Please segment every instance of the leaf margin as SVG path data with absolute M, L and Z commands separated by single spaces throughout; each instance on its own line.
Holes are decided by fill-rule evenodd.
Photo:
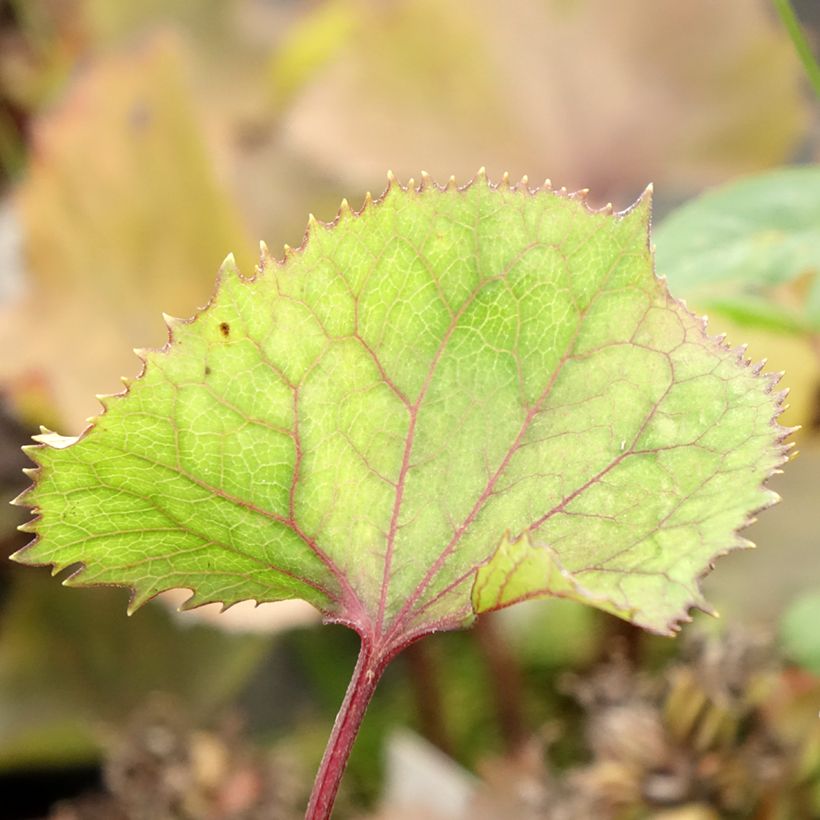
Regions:
M 214 306 L 228 277 L 236 277 L 244 284 L 253 284 L 271 264 L 283 269 L 293 255 L 302 254 L 316 231 L 331 231 L 344 220 L 361 216 L 370 209 L 378 206 L 395 191 L 412 195 L 431 190 L 441 192 L 464 192 L 476 185 L 485 185 L 492 190 L 508 190 L 534 196 L 548 194 L 580 202 L 590 214 L 606 214 L 620 220 L 642 205 L 648 208 L 647 243 L 652 263 L 652 274 L 660 285 L 662 294 L 697 322 L 704 343 L 723 354 L 733 354 L 737 366 L 748 368 L 753 375 L 765 380 L 764 393 L 773 394 L 774 410 L 769 423 L 773 434 L 771 441 L 775 464 L 764 477 L 759 489 L 763 498 L 734 532 L 731 543 L 716 550 L 693 580 L 694 594 L 663 627 L 640 622 L 618 611 L 617 604 L 600 596 L 588 595 L 586 603 L 611 611 L 652 632 L 671 636 L 692 619 L 690 610 L 696 609 L 712 615 L 718 615 L 707 603 L 700 589 L 701 581 L 714 567 L 719 558 L 737 550 L 753 548 L 755 544 L 740 536 L 740 532 L 753 523 L 759 513 L 777 503 L 781 496 L 767 487 L 768 482 L 790 458 L 789 452 L 795 443 L 785 441 L 798 427 L 782 427 L 777 420 L 784 410 L 788 389 L 773 393 L 784 372 L 763 373 L 766 358 L 754 365 L 746 356 L 747 344 L 733 347 L 725 342 L 726 334 L 708 335 L 708 317 L 694 314 L 685 301 L 670 294 L 666 278 L 655 271 L 651 213 L 652 183 L 629 207 L 615 212 L 612 202 L 596 209 L 587 202 L 588 189 L 570 192 L 564 187 L 556 190 L 549 179 L 532 188 L 526 175 L 514 184 L 506 171 L 499 182 L 490 181 L 483 166 L 470 180 L 460 186 L 453 175 L 442 186 L 423 171 L 418 182 L 412 177 L 404 184 L 389 170 L 385 190 L 375 198 L 367 191 L 360 209 L 353 209 L 346 198 L 342 200 L 336 215 L 329 221 L 323 221 L 310 214 L 301 243 L 295 247 L 285 244 L 281 258 L 273 256 L 265 243 L 260 241 L 260 256 L 254 273 L 247 277 L 239 271 L 233 253 L 228 254 L 220 267 L 209 300 L 188 318 L 179 318 L 162 313 L 167 329 L 167 340 L 160 348 L 135 348 L 134 352 L 141 362 L 140 372 L 134 378 L 122 377 L 123 389 L 116 393 L 96 395 L 102 409 L 98 414 L 87 419 L 87 425 L 77 436 L 62 436 L 42 426 L 40 434 L 32 437 L 36 443 L 22 448 L 35 466 L 23 470 L 33 483 L 10 503 L 32 510 L 32 518 L 17 528 L 35 537 L 9 557 L 16 562 L 32 566 L 50 566 L 52 577 L 67 569 L 72 571 L 61 583 L 69 587 L 120 587 L 130 590 L 127 611 L 129 616 L 163 591 L 181 588 L 171 585 L 148 596 L 140 595 L 137 586 L 129 583 L 85 582 L 83 576 L 87 567 L 84 562 L 32 562 L 26 555 L 42 538 L 37 527 L 43 512 L 26 498 L 37 487 L 43 468 L 37 454 L 47 447 L 59 449 L 71 446 L 92 433 L 112 400 L 126 398 L 133 384 L 143 378 L 153 357 L 169 353 L 175 344 L 175 329 L 192 324 Z M 487 569 L 507 544 L 516 544 L 526 537 L 525 532 L 511 539 L 507 532 L 487 558 L 472 567 L 471 603 L 480 572 Z M 247 597 L 228 602 L 199 597 L 196 589 L 185 587 L 192 595 L 178 607 L 183 611 L 218 602 L 224 611 Z M 361 625 L 353 618 L 322 615 L 324 622 L 343 624 L 362 634 Z M 474 607 L 472 614 L 460 627 L 469 626 L 479 614 Z M 412 634 L 412 641 L 443 627 Z M 551 597 L 546 593 L 537 597 Z

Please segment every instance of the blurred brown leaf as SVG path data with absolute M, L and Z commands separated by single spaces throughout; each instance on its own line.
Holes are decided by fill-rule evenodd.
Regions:
M 234 207 L 216 181 L 186 81 L 184 53 L 178 40 L 164 35 L 135 50 L 103 58 L 83 71 L 63 102 L 38 122 L 28 173 L 17 191 L 16 203 L 23 227 L 28 280 L 23 296 L 0 312 L 0 332 L 4 349 L 16 351 L 0 364 L 0 385 L 29 371 L 44 373 L 52 388 L 62 422 L 75 430 L 94 408 L 93 394 L 118 389 L 117 376 L 136 373 L 137 361 L 129 352 L 134 345 L 162 344 L 165 336 L 160 310 L 188 315 L 208 298 L 216 270 L 227 252 L 236 251 L 244 270 L 252 270 L 251 245 Z
M 618 199 L 639 190 L 650 180 L 690 188 L 784 161 L 804 132 L 808 113 L 800 92 L 800 67 L 763 0 L 622 1 L 594 0 L 455 0 L 449 4 L 430 0 L 329 0 L 334 7 L 346 6 L 352 13 L 329 16 L 348 32 L 346 48 L 325 33 L 328 55 L 307 54 L 302 62 L 289 52 L 281 70 L 302 70 L 305 82 L 284 123 L 293 145 L 336 174 L 375 185 L 387 166 L 405 178 L 424 168 L 439 178 L 468 178 L 480 166 L 538 179 L 548 176 L 563 186 L 591 188 L 594 197 Z M 292 88 L 287 77 L 274 77 L 275 88 Z

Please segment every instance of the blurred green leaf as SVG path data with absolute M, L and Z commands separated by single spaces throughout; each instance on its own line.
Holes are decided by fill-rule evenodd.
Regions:
M 332 0 L 317 5 L 310 11 L 301 17 L 288 33 L 281 47 L 273 53 L 270 69 L 270 78 L 273 85 L 274 100 L 277 108 L 281 108 L 334 57 L 349 40 L 358 26 L 363 24 L 362 18 L 355 13 L 355 7 L 347 0 Z
M 499 623 L 506 637 L 524 662 L 539 668 L 552 669 L 563 667 L 578 667 L 590 663 L 600 651 L 600 645 L 602 630 L 602 616 L 589 607 L 570 600 L 555 598 L 522 604 L 505 612 Z
M 655 232 L 657 271 L 668 277 L 672 290 L 701 308 L 722 313 L 738 324 L 793 333 L 820 333 L 820 166 L 776 170 L 738 181 L 708 192 L 671 213 Z
M 820 590 L 802 595 L 791 604 L 783 616 L 780 626 L 780 635 L 784 653 L 798 664 L 820 675 Z

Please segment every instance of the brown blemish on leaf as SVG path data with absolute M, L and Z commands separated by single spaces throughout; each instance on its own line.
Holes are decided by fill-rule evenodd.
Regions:
M 226 322 L 221 322 L 219 326 L 222 336 L 226 338 L 230 335 L 230 325 Z

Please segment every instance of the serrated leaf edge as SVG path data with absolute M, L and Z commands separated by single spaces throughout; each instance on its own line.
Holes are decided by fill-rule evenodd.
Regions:
M 92 582 L 84 583 L 81 578 L 87 566 L 81 561 L 61 565 L 54 562 L 39 563 L 28 561 L 25 554 L 41 540 L 37 525 L 42 518 L 39 508 L 26 500 L 38 483 L 43 468 L 36 454 L 45 447 L 68 447 L 82 440 L 94 430 L 99 419 L 107 412 L 110 400 L 126 398 L 133 383 L 145 377 L 151 356 L 170 353 L 177 329 L 194 323 L 216 303 L 227 276 L 236 276 L 243 284 L 252 284 L 272 265 L 283 268 L 292 256 L 304 253 L 315 231 L 333 229 L 345 219 L 358 218 L 384 202 L 394 190 L 420 195 L 428 191 L 464 193 L 480 183 L 493 190 L 519 192 L 532 196 L 547 194 L 580 202 L 589 213 L 609 215 L 620 220 L 652 198 L 654 185 L 649 184 L 641 195 L 627 208 L 616 212 L 611 202 L 600 208 L 592 208 L 587 199 L 589 188 L 571 192 L 565 187 L 554 189 L 550 178 L 531 188 L 527 174 L 515 183 L 506 171 L 499 182 L 492 182 L 483 167 L 469 180 L 460 186 L 453 175 L 442 186 L 423 170 L 418 181 L 411 178 L 404 184 L 389 170 L 387 174 L 387 185 L 378 197 L 367 192 L 359 209 L 353 209 L 344 197 L 334 218 L 327 222 L 317 219 L 311 212 L 301 243 L 296 247 L 284 245 L 282 258 L 273 256 L 264 241 L 260 242 L 260 257 L 253 275 L 245 276 L 239 271 L 233 253 L 229 253 L 218 270 L 216 282 L 208 301 L 188 318 L 181 318 L 162 313 L 167 329 L 167 340 L 160 348 L 135 348 L 134 352 L 141 362 L 140 372 L 134 378 L 122 377 L 123 389 L 115 393 L 97 395 L 102 411 L 87 419 L 87 425 L 78 436 L 62 436 L 44 428 L 32 439 L 37 443 L 21 448 L 36 467 L 23 469 L 33 482 L 9 503 L 32 510 L 32 518 L 17 528 L 35 536 L 30 542 L 10 556 L 11 560 L 33 566 L 51 566 L 52 576 L 71 566 L 78 566 L 62 583 L 67 586 L 86 587 L 121 587 L 129 590 L 128 615 L 132 614 L 144 604 L 171 587 L 165 588 L 145 598 L 134 585 Z M 696 593 L 667 624 L 664 630 L 636 621 L 640 625 L 659 634 L 672 635 L 692 619 L 690 610 L 696 609 L 715 615 L 700 591 L 700 584 L 719 558 L 736 550 L 754 547 L 753 543 L 740 536 L 740 532 L 754 522 L 759 513 L 777 503 L 781 498 L 766 486 L 769 480 L 789 458 L 789 451 L 794 445 L 785 441 L 797 428 L 782 427 L 777 420 L 784 410 L 788 389 L 775 395 L 775 410 L 770 421 L 774 434 L 772 442 L 778 454 L 776 464 L 765 477 L 760 488 L 766 495 L 766 501 L 752 511 L 734 533 L 733 541 L 713 554 L 694 579 Z M 767 381 L 766 393 L 772 393 L 784 373 L 764 374 L 765 359 L 754 365 L 745 356 L 747 344 L 733 348 L 725 342 L 725 334 L 709 336 L 707 316 L 696 316 L 683 300 L 670 294 L 666 278 L 657 274 L 654 267 L 654 249 L 651 244 L 651 211 L 650 228 L 647 240 L 655 277 L 661 284 L 665 296 L 698 322 L 705 341 L 724 353 L 735 353 L 738 366 L 749 367 L 754 375 Z M 187 610 L 213 603 L 221 604 L 224 611 L 237 603 L 198 598 L 196 589 L 188 588 L 192 594 L 178 609 Z M 357 617 L 325 616 L 324 622 L 343 624 L 362 634 L 363 625 Z M 498 548 L 471 570 L 475 573 L 493 558 Z M 437 624 L 430 627 L 429 632 L 451 627 Z M 415 631 L 413 641 L 425 634 Z M 257 606 L 264 601 L 254 600 Z

